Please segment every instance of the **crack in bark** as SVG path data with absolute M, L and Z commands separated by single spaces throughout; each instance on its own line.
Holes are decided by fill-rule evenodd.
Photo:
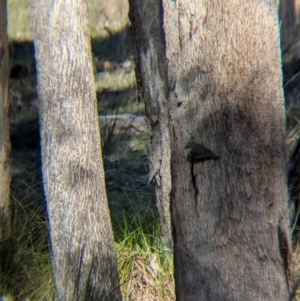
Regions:
M 293 287 L 292 292 L 290 294 L 289 300 L 287 301 L 292 301 L 296 300 L 296 294 L 298 290 L 298 289 L 300 286 L 300 280 L 299 278 Z
M 195 192 L 196 203 L 197 203 L 198 187 L 197 189 L 196 176 L 194 170 L 194 160 L 191 156 L 191 176 L 193 185 Z
M 290 268 L 291 264 L 291 250 L 289 246 L 289 242 L 287 234 L 281 227 L 282 226 L 278 225 L 278 234 L 280 253 L 283 260 L 284 269 L 287 283 L 289 290 L 292 277 Z

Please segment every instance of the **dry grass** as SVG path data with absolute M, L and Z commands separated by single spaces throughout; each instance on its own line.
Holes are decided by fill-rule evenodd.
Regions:
M 174 282 L 173 275 L 170 273 L 169 275 L 163 270 L 158 261 L 156 252 L 142 257 L 137 256 L 134 260 L 132 265 L 132 269 L 128 281 L 122 287 L 122 289 L 124 300 L 139 301 L 156 301 L 163 300 L 168 301 L 175 300 L 174 286 Z

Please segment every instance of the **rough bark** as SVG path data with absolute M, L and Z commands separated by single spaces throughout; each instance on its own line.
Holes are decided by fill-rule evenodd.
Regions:
M 149 154 L 150 170 L 149 180 L 156 184 L 156 198 L 163 238 L 166 245 L 171 248 L 173 247 L 170 207 L 171 178 L 170 161 L 171 157 L 170 144 L 168 107 L 168 91 L 166 65 L 163 41 L 164 37 L 161 21 L 162 13 L 162 9 L 160 1 L 146 1 L 130 0 L 130 11 L 129 15 L 132 23 L 136 50 L 135 49 L 136 70 L 139 92 L 139 100 L 145 100 L 146 104 L 146 115 L 149 121 L 151 129 L 151 141 Z
M 286 180 L 285 124 L 280 57 L 276 1 L 234 1 L 211 0 L 195 1 L 185 0 L 175 1 L 163 0 L 161 10 L 158 0 L 131 1 L 132 19 L 136 40 L 139 83 L 146 103 L 147 115 L 151 122 L 153 133 L 153 148 L 159 148 L 151 157 L 153 174 L 168 179 L 171 172 L 171 208 L 174 241 L 176 300 L 288 300 L 292 284 L 290 239 L 288 221 L 288 198 Z M 192 140 L 204 145 L 221 157 L 216 161 L 193 162 L 188 160 L 183 150 L 186 143 Z M 168 146 L 171 151 L 166 160 L 161 151 L 168 153 Z M 168 164 L 164 170 L 161 162 Z
M 92 60 L 86 14 L 86 1 L 37 0 L 32 2 L 32 14 L 34 21 L 35 44 L 38 76 L 38 91 L 40 102 L 40 114 L 43 180 L 48 209 L 55 283 L 58 300 L 121 300 L 114 244 L 106 193 L 100 139 L 92 65 Z
M 9 127 L 9 119 L 8 115 L 9 111 L 8 90 L 8 82 L 9 62 L 8 51 L 7 28 L 7 13 L 6 0 L 0 0 L 0 104 L 0 175 L 0 242 L 2 242 L 10 237 L 11 229 L 11 210 L 9 194 L 9 190 L 11 177 L 10 166 L 10 150 Z

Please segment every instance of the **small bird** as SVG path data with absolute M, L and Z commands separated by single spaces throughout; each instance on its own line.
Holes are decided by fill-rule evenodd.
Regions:
M 220 158 L 215 154 L 211 151 L 211 150 L 200 144 L 195 142 L 188 142 L 185 146 L 185 148 L 192 157 L 192 158 L 200 160 L 208 160 L 210 159 L 217 160 Z

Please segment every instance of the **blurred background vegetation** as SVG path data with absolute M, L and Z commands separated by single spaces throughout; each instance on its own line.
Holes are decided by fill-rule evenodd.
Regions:
M 154 189 L 148 182 L 148 172 L 147 145 L 149 138 L 149 128 L 144 117 L 144 102 L 138 103 L 134 67 L 133 44 L 128 13 L 129 8 L 128 0 L 88 0 L 88 11 L 96 86 L 97 98 L 106 176 L 106 185 L 114 231 L 121 283 L 124 300 L 175 300 L 173 273 L 173 260 L 171 251 L 163 246 L 155 203 Z M 1 249 L 0 260 L 0 294 L 3 300 L 53 300 L 54 292 L 48 238 L 46 208 L 41 179 L 38 110 L 39 104 L 36 87 L 36 74 L 29 4 L 30 0 L 8 0 L 9 25 L 8 30 L 10 45 L 10 119 L 12 154 L 12 172 L 11 195 L 13 202 L 13 238 Z M 300 60 L 286 51 L 284 55 L 283 74 L 287 113 L 287 141 L 290 151 L 299 137 L 300 103 L 299 79 Z M 295 252 L 295 265 L 297 275 L 300 268 L 300 258 L 297 246 Z

